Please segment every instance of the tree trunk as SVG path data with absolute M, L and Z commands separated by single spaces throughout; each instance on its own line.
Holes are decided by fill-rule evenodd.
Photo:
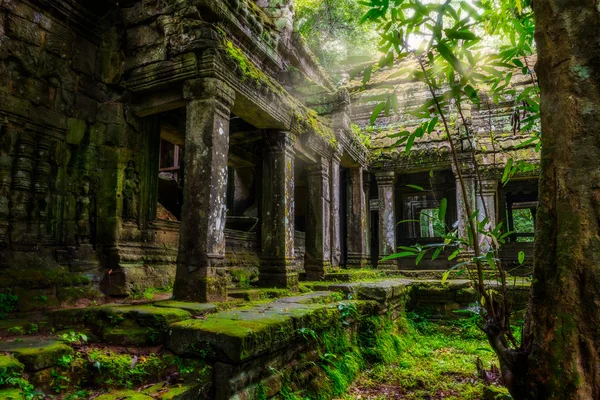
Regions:
M 535 35 L 539 59 L 536 68 L 541 90 L 542 153 L 539 205 L 536 223 L 534 278 L 531 300 L 531 322 L 528 334 L 532 341 L 528 362 L 527 399 L 600 399 L 600 45 L 600 0 L 533 0 L 536 22 Z

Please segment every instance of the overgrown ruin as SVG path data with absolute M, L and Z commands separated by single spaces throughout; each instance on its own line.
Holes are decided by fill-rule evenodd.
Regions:
M 265 399 L 281 394 L 291 370 L 312 382 L 320 372 L 307 365 L 318 357 L 310 341 L 297 340 L 303 329 L 329 334 L 367 329 L 357 315 L 396 319 L 406 307 L 430 306 L 442 313 L 473 303 L 477 296 L 466 277 L 442 286 L 440 275 L 452 265 L 447 255 L 415 265 L 414 258 L 383 260 L 401 246 L 436 242 L 445 228 L 468 218 L 442 131 L 417 140 L 409 155 L 395 145 L 394 132 L 416 127 L 420 121 L 409 112 L 428 98 L 426 89 L 413 82 L 389 78 L 396 68 L 382 68 L 365 88 L 359 76 L 336 88 L 294 28 L 294 10 L 290 0 L 140 0 L 79 2 L 72 0 L 0 0 L 0 294 L 14 303 L 0 326 L 0 336 L 20 336 L 34 325 L 36 331 L 86 331 L 99 342 L 119 346 L 165 346 L 176 355 L 211 367 L 168 395 L 147 393 L 138 398 L 187 398 L 247 399 L 264 390 Z M 501 182 L 508 156 L 537 164 L 538 155 L 531 146 L 518 147 L 522 140 L 512 99 L 497 105 L 485 101 L 454 126 L 461 136 L 461 161 L 473 204 L 488 208 L 491 222 L 503 222 L 514 233 L 500 255 L 504 263 L 516 266 L 519 251 L 530 256 L 533 231 L 517 231 L 515 213 L 531 219 L 537 204 L 537 169 L 519 173 L 505 186 Z M 11 339 L 0 343 L 0 351 L 14 353 L 18 360 L 0 355 L 0 367 L 7 371 L 29 371 L 31 383 L 47 391 L 48 375 L 59 357 L 74 351 L 56 339 L 38 338 L 23 343 L 51 356 L 38 360 Z M 396 85 L 402 113 L 368 123 L 383 83 Z M 114 305 L 142 297 L 145 292 L 172 292 L 174 299 L 143 305 Z M 230 310 L 232 298 L 271 301 Z M 432 216 L 443 197 L 449 200 L 444 222 Z M 469 168 L 474 157 L 485 167 L 483 176 Z M 274 379 L 266 366 L 287 372 Z M 350 282 L 361 278 L 380 279 L 370 283 Z M 355 314 L 344 314 L 343 298 Z M 308 353 L 305 364 L 293 360 Z M 525 290 L 515 303 L 527 301 Z M 97 399 L 130 398 L 116 395 Z M 515 80 L 515 88 L 527 82 Z

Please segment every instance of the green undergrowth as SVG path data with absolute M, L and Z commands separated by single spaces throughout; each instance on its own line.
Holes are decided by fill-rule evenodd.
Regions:
M 357 314 L 351 303 L 340 303 L 341 324 L 339 328 L 320 334 L 308 329 L 301 333 L 305 340 L 316 343 L 318 357 L 317 361 L 301 354 L 300 371 L 309 371 L 309 373 L 288 374 L 283 378 L 284 383 L 280 395 L 283 400 L 303 400 L 310 399 L 321 400 L 330 399 L 343 395 L 362 370 L 378 363 L 389 361 L 398 356 L 401 349 L 402 324 L 397 323 L 386 317 L 378 316 L 366 316 L 360 319 L 357 329 L 351 328 L 353 324 L 349 322 L 356 318 Z
M 497 358 L 490 348 L 483 333 L 476 325 L 474 319 L 459 319 L 433 323 L 417 313 L 409 313 L 403 324 L 402 334 L 394 335 L 392 339 L 381 337 L 371 338 L 372 348 L 381 350 L 379 359 L 360 373 L 351 387 L 339 398 L 345 400 L 366 398 L 374 400 L 393 399 L 459 399 L 463 400 L 488 398 L 495 399 L 509 399 L 506 389 L 495 386 L 485 386 L 482 380 L 478 377 L 476 363 L 478 358 L 486 370 L 490 370 L 493 364 L 498 365 Z
M 203 360 L 182 358 L 171 354 L 154 354 L 136 355 L 119 352 L 105 348 L 84 347 L 84 350 L 71 354 L 62 355 L 53 366 L 42 371 L 24 375 L 22 366 L 9 368 L 0 366 L 0 389 L 9 388 L 19 389 L 23 400 L 48 398 L 73 399 L 89 399 L 91 393 L 100 393 L 114 389 L 134 389 L 154 383 L 170 381 L 179 385 L 183 383 L 202 383 L 208 381 L 211 375 L 210 369 Z

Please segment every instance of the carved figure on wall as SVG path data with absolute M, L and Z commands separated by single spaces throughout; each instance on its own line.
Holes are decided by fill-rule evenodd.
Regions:
M 76 209 L 76 222 L 77 226 L 76 243 L 79 244 L 90 244 L 92 215 L 91 211 L 92 201 L 90 195 L 90 185 L 88 181 L 84 181 L 81 185 L 81 190 L 80 194 L 77 198 Z
M 135 165 L 133 161 L 130 161 L 125 171 L 125 180 L 123 188 L 123 219 L 128 220 L 137 220 L 138 216 L 138 206 L 139 200 L 138 200 L 140 189 L 140 182 L 139 177 L 135 169 Z

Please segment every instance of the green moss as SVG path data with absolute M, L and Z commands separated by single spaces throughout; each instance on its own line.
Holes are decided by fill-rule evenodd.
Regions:
M 58 340 L 33 338 L 26 338 L 18 340 L 6 341 L 0 343 L 0 351 L 13 353 L 18 360 L 25 365 L 27 370 L 35 371 L 55 365 L 58 359 L 64 355 L 73 353 L 72 349 Z
M 10 388 L 12 389 L 0 389 L 0 397 L 1 399 L 10 400 L 22 400 L 24 399 L 24 395 L 22 390 L 14 388 Z
M 96 384 L 103 387 L 130 388 L 148 382 L 157 381 L 165 377 L 174 370 L 174 357 L 170 355 L 160 355 L 152 354 L 140 357 L 136 357 L 135 363 L 132 355 L 126 354 L 117 354 L 111 351 L 105 350 L 93 350 L 88 356 L 94 370 L 92 374 L 92 377 Z
M 14 373 L 19 373 L 23 372 L 24 366 L 18 360 L 13 357 L 4 355 L 0 355 L 0 376 L 5 376 Z
M 156 307 L 175 308 L 183 310 L 189 313 L 194 316 L 204 315 L 216 312 L 217 308 L 214 304 L 189 302 L 173 300 L 166 300 L 152 304 Z
M 118 391 L 113 391 L 96 397 L 96 400 L 151 400 L 154 398 L 139 392 L 132 390 L 120 390 Z
M 229 58 L 239 67 L 242 74 L 242 80 L 250 80 L 256 85 L 260 86 L 265 85 L 272 91 L 277 94 L 283 95 L 286 91 L 280 85 L 276 83 L 257 67 L 254 64 L 244 53 L 241 49 L 234 45 L 230 40 L 226 40 L 224 44 L 224 49 Z

